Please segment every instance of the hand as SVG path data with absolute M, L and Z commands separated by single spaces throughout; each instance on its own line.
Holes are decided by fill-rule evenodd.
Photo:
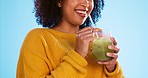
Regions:
M 114 53 L 109 53 L 108 51 L 107 56 L 114 58 L 112 60 L 105 62 L 97 62 L 100 64 L 104 64 L 109 72 L 113 72 L 115 70 L 116 66 L 116 61 L 118 57 L 118 53 L 120 49 L 115 46 L 117 46 L 117 42 L 116 41 L 112 36 L 111 39 L 113 41 L 114 45 L 112 46 L 108 46 L 109 49 L 114 50 Z
M 90 27 L 86 27 L 82 29 L 76 33 L 77 37 L 76 35 L 76 46 L 75 51 L 79 53 L 81 56 L 85 57 L 87 55 L 89 47 L 90 42 L 93 40 L 93 32 L 94 28 Z

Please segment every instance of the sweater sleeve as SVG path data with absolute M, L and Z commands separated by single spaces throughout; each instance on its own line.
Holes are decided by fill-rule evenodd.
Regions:
M 111 73 L 109 72 L 108 71 L 104 65 L 104 70 L 107 76 L 107 78 L 125 78 L 122 71 L 121 67 L 120 67 L 118 62 L 116 62 L 116 69 L 112 72 Z
M 50 59 L 46 58 L 46 53 L 44 53 L 45 51 L 42 41 L 43 40 L 40 40 L 39 32 L 33 31 L 29 33 L 25 39 L 21 49 L 21 51 L 18 63 L 17 69 L 17 73 L 16 78 L 74 78 L 74 75 L 77 78 L 84 78 L 86 74 L 86 70 L 83 68 L 87 65 L 87 61 L 81 56 L 73 50 L 70 50 L 67 55 L 65 55 L 62 59 L 62 60 L 58 66 L 53 70 L 52 65 L 49 60 Z
M 60 77 L 65 78 L 69 78 L 73 77 L 80 78 L 85 78 L 86 72 L 86 70 L 84 68 L 87 64 L 86 60 L 81 56 L 74 51 L 72 49 L 71 51 L 68 55 L 63 57 L 62 61 L 59 67 L 57 67 L 53 72 L 52 70 L 51 75 L 55 78 L 62 78 Z

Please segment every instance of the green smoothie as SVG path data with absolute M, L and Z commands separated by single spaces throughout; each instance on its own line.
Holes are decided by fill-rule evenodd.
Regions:
M 108 49 L 109 44 L 110 45 L 113 45 L 113 42 L 109 39 L 111 38 L 106 38 L 100 37 L 102 38 L 95 38 L 93 42 L 92 51 L 93 56 L 94 56 L 97 61 L 107 61 L 112 59 L 112 58 L 107 56 L 106 53 L 109 52 L 115 52 L 112 50 Z

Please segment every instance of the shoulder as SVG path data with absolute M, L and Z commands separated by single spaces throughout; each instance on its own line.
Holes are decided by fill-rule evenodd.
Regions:
M 41 39 L 42 37 L 49 36 L 52 34 L 50 33 L 48 28 L 35 28 L 31 30 L 27 33 L 25 40 L 26 39 L 32 39 L 30 40 L 34 39 L 32 40 L 37 39 Z
M 30 30 L 28 34 L 39 34 L 48 30 L 47 28 L 35 28 L 31 30 Z
M 57 39 L 57 34 L 53 29 L 47 28 L 35 28 L 31 30 L 30 30 L 26 36 L 25 39 L 34 40 L 32 41 L 36 40 L 40 40 L 43 41 L 50 40 L 51 41 L 55 39 L 56 37 Z
M 26 46 L 31 45 L 29 46 L 37 44 L 38 45 L 42 45 L 43 42 L 47 40 L 52 40 L 51 34 L 52 33 L 48 32 L 48 28 L 35 28 L 31 30 L 30 30 L 26 36 L 24 40 L 23 45 L 28 45 Z
M 27 35 L 28 36 L 43 36 L 49 34 L 47 35 L 51 34 L 50 29 L 46 28 L 35 28 L 31 30 L 30 30 Z

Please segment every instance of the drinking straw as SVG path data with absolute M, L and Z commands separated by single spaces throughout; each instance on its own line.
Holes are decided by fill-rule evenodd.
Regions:
M 112 33 L 110 29 L 109 31 L 110 37 L 112 37 Z
M 95 26 L 95 25 L 92 19 L 91 15 L 89 15 L 90 20 L 93 28 L 98 28 L 96 27 Z M 96 37 L 99 38 L 98 34 L 97 33 L 96 31 L 95 33 Z
M 93 28 L 96 28 L 92 19 L 91 15 L 89 15 L 90 20 Z

